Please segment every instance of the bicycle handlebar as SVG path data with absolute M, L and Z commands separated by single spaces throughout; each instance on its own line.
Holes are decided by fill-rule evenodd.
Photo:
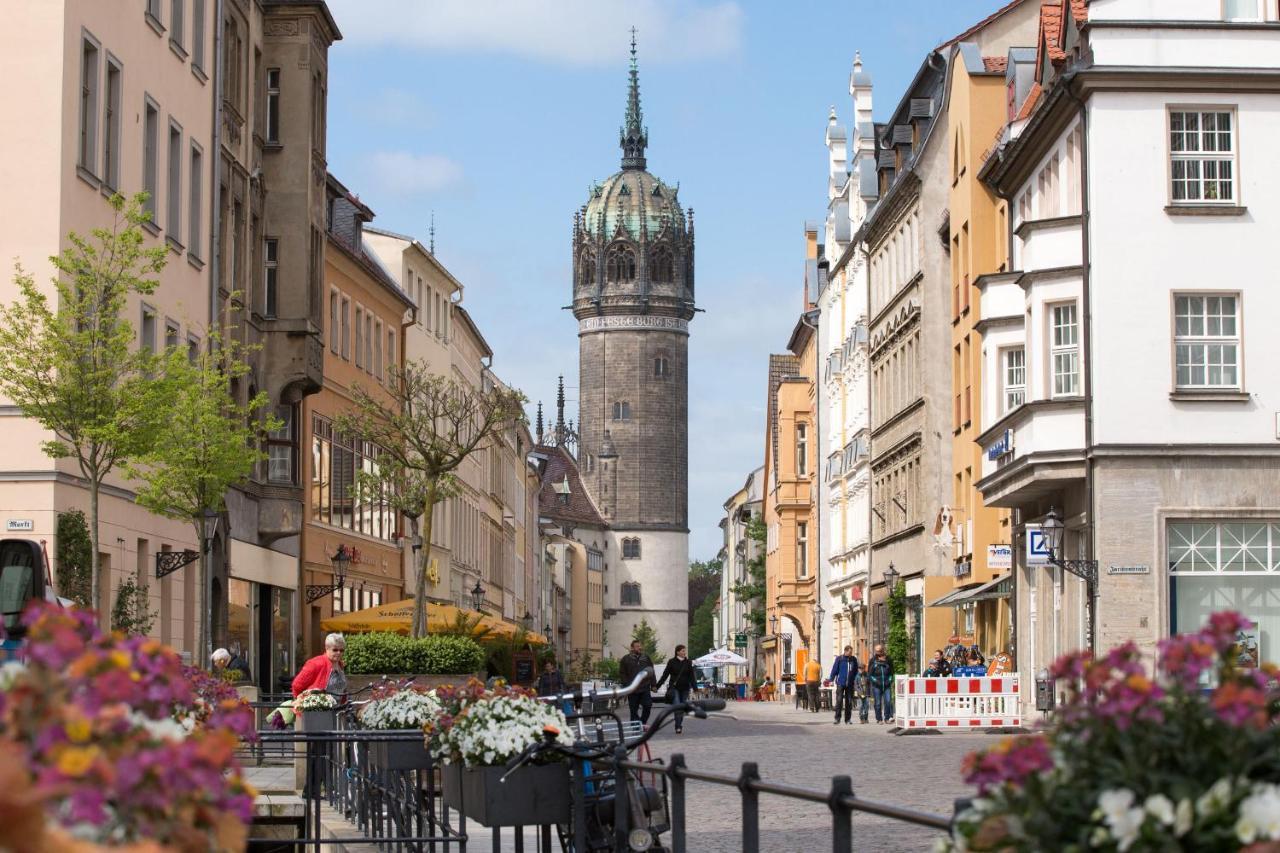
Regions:
M 568 700 L 577 702 L 585 698 L 605 699 L 626 697 L 637 691 L 647 681 L 653 681 L 649 670 L 645 669 L 638 673 L 630 684 L 625 687 L 602 691 L 589 691 L 584 693 L 581 689 L 560 694 L 536 697 L 541 701 L 550 704 Z

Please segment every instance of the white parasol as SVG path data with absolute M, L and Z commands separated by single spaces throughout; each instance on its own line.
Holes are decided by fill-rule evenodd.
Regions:
M 695 665 L 701 667 L 707 667 L 737 665 L 746 665 L 748 660 L 726 649 L 717 649 L 693 661 Z

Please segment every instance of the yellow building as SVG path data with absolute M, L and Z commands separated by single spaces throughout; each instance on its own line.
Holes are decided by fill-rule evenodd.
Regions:
M 1010 643 L 1011 543 L 1008 511 L 987 507 L 973 483 L 981 477 L 981 456 L 985 451 L 975 440 L 983 430 L 981 398 L 984 330 L 1009 318 L 983 315 L 982 290 L 987 279 L 1007 272 L 1007 207 L 978 178 L 985 153 L 1008 120 L 1006 72 L 1009 57 L 984 57 L 975 43 L 953 45 L 948 88 L 948 141 L 950 152 L 949 222 L 952 336 L 952 432 L 953 498 L 949 513 L 943 511 L 939 534 L 951 540 L 954 559 L 954 591 L 930 603 L 936 608 L 950 608 L 954 615 L 952 642 L 978 646 L 987 657 L 1008 650 Z M 1025 373 L 1025 366 L 1002 361 L 1002 369 Z

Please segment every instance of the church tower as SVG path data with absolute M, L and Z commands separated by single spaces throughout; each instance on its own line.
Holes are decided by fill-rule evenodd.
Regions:
M 620 135 L 621 170 L 591 187 L 589 200 L 573 217 L 573 311 L 579 325 L 580 354 L 578 456 L 584 482 L 611 529 L 605 576 L 606 649 L 615 657 L 625 653 L 634 626 L 644 619 L 654 627 L 664 653 L 687 639 L 688 494 L 688 330 L 695 311 L 693 210 L 681 210 L 677 187 L 666 184 L 646 170 L 647 129 L 643 124 L 633 29 L 627 103 Z

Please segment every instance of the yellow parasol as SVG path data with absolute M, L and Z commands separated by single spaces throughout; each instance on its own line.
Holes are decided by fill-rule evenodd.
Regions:
M 350 613 L 336 615 L 321 621 L 321 627 L 325 632 L 362 633 L 384 631 L 408 634 L 412 623 L 414 603 L 413 598 L 381 605 Z M 469 610 L 461 610 L 454 605 L 427 602 L 428 621 L 427 626 L 428 633 L 439 633 L 447 631 L 456 625 L 460 613 L 471 619 L 480 618 L 474 629 L 475 633 L 498 637 L 511 638 L 520 630 L 520 626 L 506 621 Z M 546 645 L 547 641 L 542 635 L 528 631 L 525 640 L 535 645 Z

